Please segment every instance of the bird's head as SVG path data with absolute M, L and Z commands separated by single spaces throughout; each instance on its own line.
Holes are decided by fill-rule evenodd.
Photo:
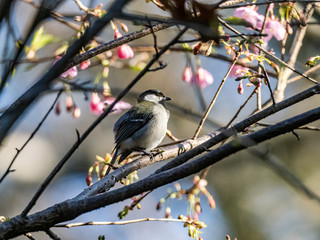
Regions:
M 171 98 L 169 97 L 164 96 L 164 95 L 161 91 L 152 89 L 146 91 L 139 95 L 138 102 L 145 101 L 147 101 L 155 103 L 163 103 L 163 102 L 171 100 Z

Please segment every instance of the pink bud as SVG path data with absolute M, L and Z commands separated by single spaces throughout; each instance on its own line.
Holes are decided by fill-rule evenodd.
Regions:
M 91 65 L 90 59 L 86 60 L 85 61 L 80 63 L 80 66 L 81 70 L 85 70 L 87 68 Z
M 132 105 L 124 101 L 118 101 L 115 105 L 112 110 L 114 111 L 111 113 L 119 113 L 124 110 L 127 109 L 129 109 L 131 106 Z M 105 105 L 109 105 L 113 103 L 115 99 L 115 98 L 108 96 L 107 96 L 104 101 L 103 104 Z
M 66 108 L 67 112 L 71 112 L 74 106 L 73 103 L 72 97 L 71 96 L 67 96 L 66 99 Z
M 186 66 L 184 69 L 182 78 L 184 82 L 191 83 L 192 75 L 192 71 L 190 67 Z
M 77 76 L 78 72 L 77 67 L 75 66 L 71 68 L 61 74 L 60 77 L 67 78 L 71 79 Z M 53 65 L 61 59 L 61 56 L 57 56 L 55 61 L 54 61 Z
M 73 118 L 78 119 L 80 117 L 81 113 L 81 109 L 80 108 L 75 106 L 73 112 Z
M 194 45 L 193 52 L 194 56 L 195 55 L 199 54 L 200 51 L 202 46 L 202 42 L 199 42 L 195 47 Z
M 118 39 L 118 38 L 122 37 L 122 35 L 117 28 L 114 30 L 114 39 Z
M 122 45 L 118 47 L 117 48 L 117 54 L 120 59 L 125 59 L 132 58 L 134 55 L 134 53 L 132 49 L 129 45 L 125 44 Z
M 237 90 L 239 94 L 243 94 L 244 92 L 244 90 L 242 81 L 240 81 L 238 86 Z
M 121 27 L 124 32 L 128 32 L 128 28 L 127 25 L 121 22 L 120 21 L 120 25 Z
M 101 115 L 99 114 L 103 113 L 104 105 L 103 101 L 102 103 L 100 97 L 99 98 L 98 93 L 94 92 L 93 92 L 91 96 L 90 108 L 92 113 L 97 115 Z
M 198 68 L 197 71 L 192 77 L 191 81 L 196 83 L 199 87 L 204 88 L 208 85 L 213 83 L 214 80 L 213 79 L 212 75 L 206 70 L 202 68 Z
M 87 186 L 91 186 L 92 184 L 92 179 L 91 175 L 87 175 L 86 180 L 85 178 Z
M 61 112 L 60 101 L 58 101 L 55 106 L 55 113 L 56 115 L 60 115 Z

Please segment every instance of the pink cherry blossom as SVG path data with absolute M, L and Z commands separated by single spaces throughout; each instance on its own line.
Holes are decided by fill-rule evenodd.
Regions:
M 192 71 L 190 67 L 186 66 L 184 69 L 182 78 L 184 82 L 191 83 L 192 75 Z
M 250 6 L 252 7 L 242 7 L 235 9 L 234 14 L 234 16 L 239 18 L 243 19 L 252 25 L 253 28 L 261 28 L 264 18 L 264 16 L 258 13 L 257 12 L 254 8 L 254 6 Z
M 80 66 L 81 70 L 85 70 L 87 68 L 91 65 L 90 59 L 89 59 L 87 60 L 86 60 L 80 63 Z
M 191 82 L 192 82 L 196 83 L 199 87 L 204 88 L 208 85 L 213 83 L 214 80 L 213 79 L 212 75 L 206 70 L 202 68 L 198 68 L 196 73 L 192 76 Z
M 81 109 L 80 108 L 75 106 L 75 107 L 73 111 L 73 118 L 78 119 L 80 117 L 81 113 Z
M 102 114 L 103 112 L 103 110 L 105 106 L 103 102 L 101 102 L 101 100 L 98 94 L 99 93 L 93 92 L 91 96 L 90 108 L 92 113 L 98 115 Z
M 122 35 L 117 28 L 116 30 L 115 28 L 114 33 L 114 39 L 118 39 L 118 38 L 122 37 Z
M 99 115 L 103 113 L 104 109 L 107 106 L 113 103 L 115 99 L 116 98 L 110 97 L 111 96 L 106 97 L 104 101 L 101 101 L 101 99 L 98 94 L 99 93 L 92 93 L 91 97 L 90 108 L 91 108 L 91 112 L 97 115 Z M 123 101 L 120 101 L 116 103 L 113 109 L 112 113 L 119 113 L 124 110 L 129 108 L 132 106 L 128 103 Z
M 113 108 L 113 112 L 111 113 L 119 113 L 126 109 L 129 109 L 131 106 L 132 105 L 124 101 L 122 101 L 121 100 L 117 102 Z M 104 100 L 104 104 L 109 105 L 113 103 L 115 99 L 115 98 L 109 96 Z
M 134 53 L 132 49 L 129 45 L 125 44 L 122 45 L 117 47 L 117 54 L 120 59 L 125 59 L 132 58 L 134 55 Z M 114 39 L 116 39 L 122 37 L 122 35 L 117 28 L 116 30 L 115 28 L 114 33 Z
M 244 93 L 244 89 L 242 81 L 241 80 L 238 86 L 237 90 L 240 95 Z
M 266 38 L 268 42 L 272 37 L 272 36 L 276 38 L 279 41 L 284 39 L 286 31 L 284 27 L 279 21 L 272 19 L 268 20 L 267 20 L 265 28 L 265 32 L 268 33 L 268 36 L 264 38 L 264 42 Z
M 229 74 L 229 76 L 238 77 L 239 77 L 243 75 L 243 73 L 248 71 L 248 68 L 242 66 L 237 64 L 235 64 L 231 70 Z
M 252 27 L 257 29 L 261 29 L 264 21 L 264 16 L 256 12 L 254 5 L 250 7 L 243 7 L 237 8 L 234 12 L 234 16 L 243 19 L 252 25 Z M 269 34 L 268 35 L 267 37 L 263 37 L 264 45 L 262 46 L 266 47 L 271 38 L 274 37 L 279 41 L 284 39 L 286 31 L 284 27 L 278 20 L 272 19 L 267 19 L 265 29 L 265 33 Z
M 61 74 L 60 77 L 72 79 L 77 76 L 78 72 L 77 67 L 75 66 L 71 68 Z M 62 57 L 61 56 L 57 56 L 55 61 L 54 61 L 53 65 L 57 63 Z
M 132 49 L 129 45 L 125 44 L 122 45 L 118 47 L 117 48 L 117 54 L 120 59 L 125 59 L 132 58 L 134 55 L 134 53 Z

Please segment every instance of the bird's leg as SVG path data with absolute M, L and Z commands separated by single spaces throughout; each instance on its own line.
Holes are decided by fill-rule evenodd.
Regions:
M 154 157 L 152 153 L 144 150 L 139 150 L 145 154 L 143 155 L 148 155 L 151 159 L 153 162 L 154 158 Z
M 164 150 L 160 147 L 159 147 L 154 149 L 151 151 L 157 153 L 155 154 L 160 154 L 166 151 Z

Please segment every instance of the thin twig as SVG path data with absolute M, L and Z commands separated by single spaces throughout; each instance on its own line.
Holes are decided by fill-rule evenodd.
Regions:
M 23 234 L 29 239 L 31 240 L 35 240 L 37 239 L 33 237 L 31 233 L 25 233 L 27 234 Z
M 301 130 L 307 130 L 316 131 L 320 131 L 320 127 L 308 126 L 302 126 L 296 129 Z M 260 126 L 269 127 L 267 126 L 272 126 L 272 124 L 263 123 L 259 122 L 255 123 Z
M 45 231 L 50 238 L 54 240 L 62 240 L 51 230 L 49 229 Z
M 270 4 L 268 4 L 265 11 L 263 23 L 261 29 L 259 31 L 261 35 L 264 32 L 268 16 L 270 9 Z M 257 104 L 257 109 L 258 111 L 262 109 L 261 91 L 261 89 L 259 86 L 257 89 L 256 87 Z M 262 74 L 261 73 L 261 70 L 258 66 L 258 75 Z M 262 56 L 262 52 L 263 51 L 259 50 L 259 55 Z M 259 45 L 261 46 L 260 42 Z M 262 39 L 262 38 L 263 37 L 259 38 Z M 259 62 L 258 63 L 259 65 Z
M 128 224 L 145 222 L 154 221 L 169 222 L 190 223 L 193 221 L 188 221 L 181 219 L 161 218 L 141 218 L 143 219 L 138 219 L 123 221 L 117 221 L 113 222 L 109 221 L 101 222 L 92 221 L 88 222 L 72 223 L 66 224 L 58 224 L 53 226 L 53 227 L 62 228 L 69 228 L 82 226 L 103 225 L 124 225 Z
M 249 6 L 256 5 L 254 6 L 270 4 L 270 0 L 263 2 L 250 2 L 242 4 L 226 6 L 224 6 L 218 7 L 221 9 L 225 9 L 236 8 Z M 305 3 L 313 3 L 320 2 L 319 0 L 274 0 L 271 2 L 275 4 L 280 3 L 294 2 Z
M 318 66 L 313 67 L 310 69 L 304 72 L 305 75 L 308 75 L 320 69 L 320 64 L 316 65 Z M 289 79 L 288 78 L 287 84 L 292 83 L 304 77 L 300 75 L 297 76 L 293 77 Z
M 80 9 L 81 10 L 82 10 L 88 13 L 88 14 L 92 14 L 92 10 L 91 12 L 90 9 L 83 4 L 80 0 L 74 0 L 74 1 Z
M 0 184 L 9 173 L 15 171 L 11 169 L 11 168 L 16 159 L 19 155 L 38 131 L 53 109 L 60 96 L 62 92 L 62 90 L 60 90 L 57 95 L 54 101 L 49 109 L 38 125 L 27 140 L 20 149 L 16 149 L 16 154 L 12 160 L 11 161 L 6 171 L 3 175 L 0 180 Z
M 240 55 L 239 51 L 238 53 L 237 51 L 235 58 L 233 62 L 229 68 L 226 74 L 222 80 L 219 87 L 214 96 L 203 117 L 200 122 L 196 131 L 193 137 L 193 139 L 196 139 L 200 132 L 206 119 L 208 116 L 214 104 L 215 103 L 218 96 L 226 80 L 229 75 L 229 74 L 236 63 L 237 62 Z
M 268 88 L 270 92 L 271 98 L 274 106 L 276 103 L 276 102 L 274 98 L 270 83 L 270 80 L 265 68 L 264 65 L 259 63 L 259 67 L 261 68 L 263 72 L 264 78 L 266 80 Z

